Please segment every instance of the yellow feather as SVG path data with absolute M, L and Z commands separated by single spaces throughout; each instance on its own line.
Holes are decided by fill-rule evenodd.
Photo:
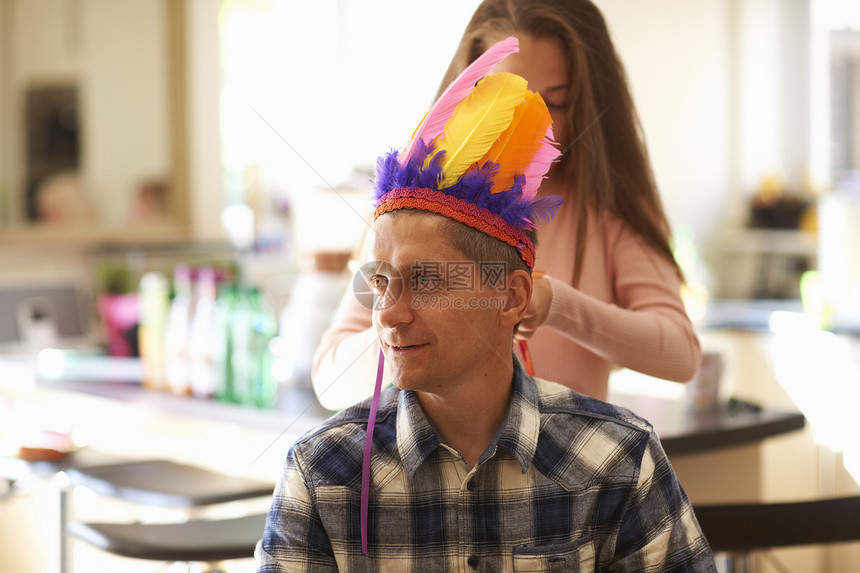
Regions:
M 451 187 L 470 166 L 483 157 L 509 125 L 514 115 L 514 110 L 522 102 L 527 89 L 527 80 L 513 74 L 503 73 L 485 77 L 477 83 L 471 94 L 456 107 L 452 117 L 445 126 L 443 138 L 437 143 L 437 152 L 446 151 L 442 166 L 444 178 L 438 189 Z
M 515 175 L 521 172 L 530 162 L 542 145 L 548 128 L 552 123 L 552 119 L 539 94 L 529 91 L 524 95 L 524 100 L 516 109 L 509 127 L 502 134 L 483 159 L 492 161 L 501 165 L 494 179 L 493 192 L 502 192 L 513 184 Z

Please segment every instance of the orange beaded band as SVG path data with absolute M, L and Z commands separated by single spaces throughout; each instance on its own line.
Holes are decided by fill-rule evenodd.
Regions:
M 535 260 L 535 249 L 532 242 L 521 229 L 512 226 L 499 216 L 485 209 L 480 209 L 471 203 L 428 188 L 397 188 L 382 196 L 374 212 L 374 220 L 386 212 L 401 209 L 417 209 L 437 213 L 467 225 L 516 248 L 529 269 L 533 268 Z

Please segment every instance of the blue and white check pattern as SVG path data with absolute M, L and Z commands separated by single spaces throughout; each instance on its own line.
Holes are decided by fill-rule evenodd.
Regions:
M 256 550 L 260 572 L 350 571 L 357 572 L 641 571 L 716 571 L 711 551 L 699 527 L 690 504 L 649 424 L 629 411 L 580 395 L 560 385 L 526 376 L 517 363 L 512 400 L 503 425 L 477 465 L 471 469 L 457 452 L 444 444 L 424 414 L 414 393 L 390 388 L 383 392 L 374 434 L 367 556 L 361 553 L 359 528 L 361 467 L 369 400 L 338 414 L 294 444 L 289 453 L 283 478 L 277 483 L 264 535 Z

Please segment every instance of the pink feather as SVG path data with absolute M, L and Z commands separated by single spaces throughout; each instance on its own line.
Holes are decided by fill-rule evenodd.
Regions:
M 402 165 L 407 162 L 414 148 L 415 141 L 419 138 L 429 145 L 432 141 L 443 133 L 444 126 L 452 116 L 455 108 L 470 94 L 476 82 L 494 67 L 512 53 L 519 52 L 517 37 L 511 36 L 492 46 L 464 70 L 459 75 L 443 92 L 424 117 L 400 156 Z
M 524 169 L 523 173 L 525 180 L 521 196 L 523 200 L 530 200 L 534 198 L 539 187 L 546 174 L 549 170 L 551 165 L 561 154 L 554 141 L 552 126 L 549 125 L 542 146 L 536 153 L 529 165 Z

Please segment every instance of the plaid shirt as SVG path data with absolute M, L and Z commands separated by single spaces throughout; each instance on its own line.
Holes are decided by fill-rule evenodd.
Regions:
M 565 571 L 716 571 L 713 557 L 686 496 L 649 424 L 629 411 L 580 395 L 561 385 L 527 377 L 517 363 L 512 400 L 504 422 L 479 462 L 471 469 L 457 452 L 443 443 L 412 392 L 389 388 L 383 392 L 374 431 L 367 556 L 361 553 L 359 530 L 361 469 L 369 400 L 339 413 L 293 445 L 288 455 L 284 475 L 276 486 L 263 539 L 257 545 L 258 572 L 357 571 L 436 572 Z

